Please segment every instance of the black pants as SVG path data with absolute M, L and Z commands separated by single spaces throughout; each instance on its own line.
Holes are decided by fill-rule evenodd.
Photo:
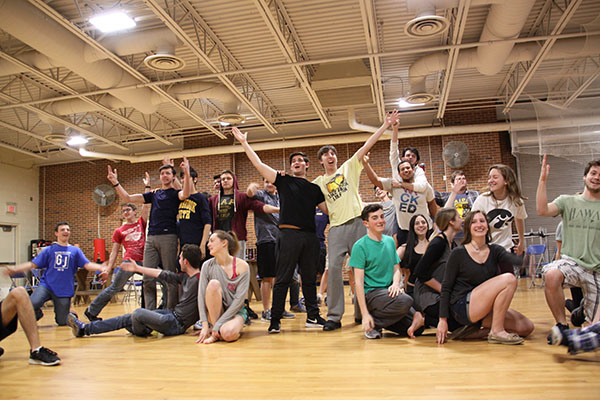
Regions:
M 279 321 L 282 317 L 287 291 L 293 276 L 296 265 L 298 265 L 300 274 L 302 277 L 302 289 L 308 318 L 315 318 L 319 313 L 316 295 L 316 273 L 319 255 L 320 247 L 319 241 L 315 233 L 285 228 L 280 231 L 277 243 L 277 253 L 276 257 L 277 263 L 276 282 L 273 288 L 273 299 L 271 321 Z

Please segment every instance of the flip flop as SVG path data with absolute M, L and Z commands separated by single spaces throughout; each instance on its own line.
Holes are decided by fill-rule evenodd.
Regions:
M 517 345 L 523 343 L 524 339 L 521 337 L 513 333 L 511 333 L 506 337 L 499 336 L 491 333 L 489 334 L 488 335 L 488 343 L 493 344 L 498 344 Z

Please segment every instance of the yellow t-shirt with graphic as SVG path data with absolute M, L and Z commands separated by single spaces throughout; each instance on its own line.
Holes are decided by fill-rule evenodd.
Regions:
M 363 168 L 362 164 L 355 154 L 338 168 L 334 174 L 330 175 L 323 175 L 316 178 L 313 182 L 319 186 L 325 197 L 329 213 L 330 226 L 335 226 L 340 225 L 360 215 L 362 211 L 362 201 L 359 195 L 359 191 L 360 175 Z

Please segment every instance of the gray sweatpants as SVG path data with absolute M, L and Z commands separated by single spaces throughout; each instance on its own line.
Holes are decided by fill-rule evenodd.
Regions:
M 379 289 L 374 289 L 365 294 L 365 298 L 368 310 L 373 318 L 376 329 L 387 328 L 395 324 L 401 320 L 411 312 L 411 307 L 413 300 L 409 295 L 402 293 L 393 298 L 389 296 L 387 287 Z M 408 326 L 410 326 L 410 321 L 408 321 Z
M 328 238 L 328 255 L 329 259 L 327 297 L 328 312 L 327 319 L 337 322 L 341 321 L 344 311 L 344 296 L 343 277 L 342 272 L 344 259 L 346 254 L 351 254 L 352 247 L 356 241 L 367 234 L 366 227 L 364 226 L 360 217 L 356 217 L 341 225 L 335 226 L 330 228 Z

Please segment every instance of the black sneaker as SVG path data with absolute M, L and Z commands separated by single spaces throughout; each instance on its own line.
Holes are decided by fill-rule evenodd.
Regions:
M 0 356 L 2 356 L 4 352 L 4 349 L 0 347 Z
M 570 312 L 571 312 L 577 307 L 575 303 L 572 299 L 569 299 L 565 300 L 565 308 Z
M 246 304 L 245 307 L 249 318 L 252 319 L 258 319 L 258 317 L 257 313 L 252 310 L 249 305 L 250 304 Z
M 310 328 L 322 328 L 327 322 L 326 320 L 319 315 L 316 315 L 318 316 L 312 318 L 308 317 L 306 320 L 305 327 Z
M 562 333 L 565 331 L 561 329 L 556 324 L 551 330 L 549 337 L 550 339 L 550 344 L 555 345 L 559 345 L 568 346 L 569 344 L 568 345 L 567 335 Z
M 572 324 L 577 327 L 581 327 L 582 325 L 585 321 L 585 315 L 583 306 L 580 305 L 580 306 L 576 308 L 571 311 L 570 319 Z
M 87 317 L 90 322 L 97 321 L 102 321 L 102 318 L 99 317 L 92 314 L 91 313 L 89 310 L 89 308 L 86 308 L 85 312 L 84 310 L 84 315 Z
M 61 363 L 61 359 L 58 357 L 57 353 L 51 350 L 41 346 L 38 350 L 34 351 L 30 351 L 29 365 L 30 364 L 48 366 L 52 366 L 57 365 Z
M 555 336 L 555 328 L 561 332 L 562 335 L 562 332 L 569 329 L 568 325 L 560 324 L 562 323 L 557 323 L 552 329 L 550 333 L 547 337 L 547 343 L 549 344 L 553 344 L 553 333 Z
M 333 320 L 327 320 L 327 321 L 323 326 L 323 331 L 331 331 L 342 328 L 341 327 L 341 322 L 331 321 Z
M 269 326 L 268 330 L 268 334 L 276 334 L 281 332 L 280 326 L 280 322 L 279 321 L 271 320 L 270 326 Z
M 71 327 L 72 328 L 72 332 L 75 337 L 82 337 L 85 335 L 84 328 L 85 328 L 85 324 L 79 320 L 78 319 L 76 314 L 72 312 L 71 311 L 68 315 L 67 320 L 67 325 Z

